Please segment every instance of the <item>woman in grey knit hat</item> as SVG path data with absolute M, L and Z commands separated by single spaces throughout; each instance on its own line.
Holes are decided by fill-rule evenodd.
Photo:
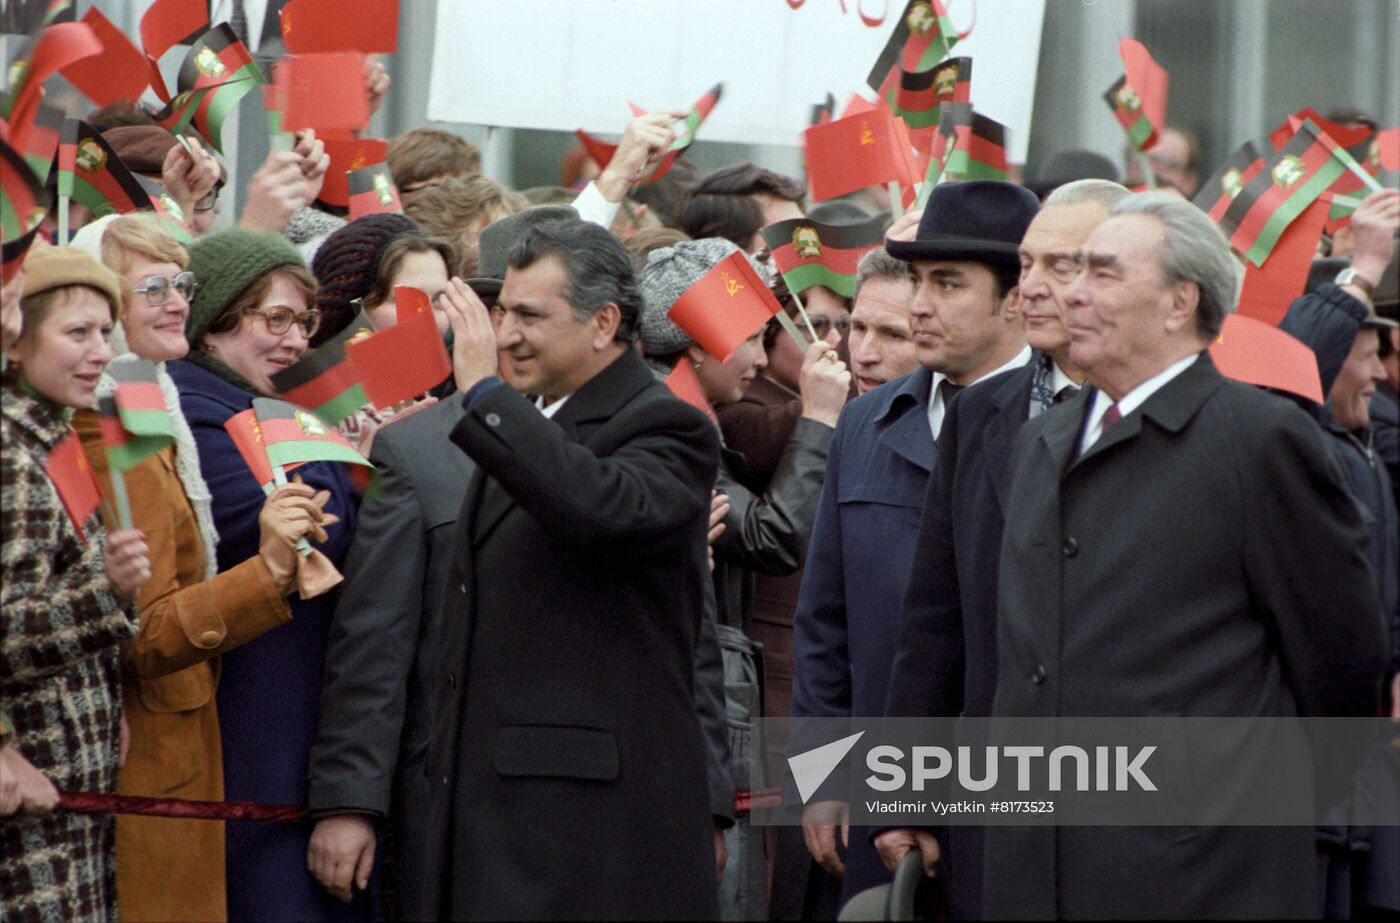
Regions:
M 803 409 L 766 491 L 757 495 L 740 484 L 743 456 L 725 448 L 715 489 L 728 500 L 722 510 L 724 530 L 714 542 L 714 580 L 721 644 L 727 660 L 725 676 L 749 676 L 753 681 L 752 696 L 735 695 L 729 714 L 759 702 L 757 648 L 748 640 L 754 574 L 791 575 L 802 566 L 819 504 L 827 454 L 837 418 L 849 394 L 850 373 L 836 355 L 834 342 L 818 341 L 807 350 L 800 378 Z M 652 252 L 640 279 L 644 302 L 640 328 L 642 348 L 651 363 L 668 371 L 684 357 L 690 360 L 711 406 L 737 400 L 766 363 L 761 325 L 722 363 L 666 316 L 679 296 L 739 248 L 724 239 L 685 241 Z M 763 850 L 758 832 L 743 821 L 725 833 L 729 854 L 721 889 L 724 910 L 742 912 L 762 908 Z M 735 741 L 735 753 L 746 753 L 750 745 Z M 767 267 L 754 263 L 760 278 L 767 278 Z M 739 684 L 726 681 L 728 691 Z

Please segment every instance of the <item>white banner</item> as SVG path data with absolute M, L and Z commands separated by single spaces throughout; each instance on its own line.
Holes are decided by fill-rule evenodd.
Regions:
M 725 83 L 722 101 L 701 130 L 701 140 L 798 145 L 812 108 L 832 92 L 839 112 L 852 91 L 874 96 L 863 82 L 903 9 L 905 0 L 806 0 L 793 9 L 787 0 L 492 0 L 439 0 L 428 108 L 429 118 L 442 121 L 571 131 L 580 128 L 603 135 L 616 135 L 629 117 L 628 99 L 646 108 L 687 108 L 714 83 Z M 973 58 L 972 100 L 977 109 L 1009 128 L 1008 154 L 1013 162 L 1025 162 L 1045 0 L 949 0 L 949 15 L 960 30 L 972 23 L 974 32 L 953 51 Z

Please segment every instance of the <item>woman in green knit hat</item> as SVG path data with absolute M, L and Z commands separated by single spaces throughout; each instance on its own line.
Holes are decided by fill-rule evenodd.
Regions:
M 237 228 L 201 238 L 190 248 L 190 268 L 199 283 L 185 327 L 191 353 L 166 367 L 180 392 L 181 407 L 193 433 L 218 532 L 218 567 L 221 573 L 258 553 L 258 513 L 265 500 L 263 489 L 244 461 L 223 425 L 260 396 L 274 396 L 270 376 L 301 358 L 320 322 L 315 307 L 316 284 L 294 247 L 280 236 Z M 294 804 L 306 803 L 309 756 L 317 725 L 328 628 L 339 593 L 333 590 L 310 599 L 291 599 L 291 620 L 221 657 L 217 702 L 224 767 L 224 795 L 228 800 Z M 344 920 L 369 918 L 369 902 L 363 895 L 348 906 L 335 901 L 311 878 L 306 865 L 309 829 L 298 825 L 233 823 L 225 825 L 228 919 Z M 348 551 L 355 521 L 352 491 L 343 464 L 320 462 L 298 466 L 296 474 L 319 492 L 330 524 L 320 549 L 338 569 Z

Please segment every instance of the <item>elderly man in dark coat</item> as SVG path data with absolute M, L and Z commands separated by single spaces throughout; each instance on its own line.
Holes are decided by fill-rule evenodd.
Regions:
M 709 494 L 718 467 L 718 434 L 705 415 L 672 397 L 631 347 L 642 303 L 626 252 L 604 229 L 582 222 L 556 222 L 533 227 L 513 250 L 499 300 L 502 315 L 496 332 L 486 309 L 460 282 L 448 286 L 454 338 L 454 373 L 466 412 L 450 439 L 479 465 L 458 521 L 451 578 L 444 602 L 438 713 L 428 761 L 433 792 L 428 861 L 438 874 L 434 914 L 451 919 L 705 918 L 717 915 L 711 818 L 693 686 L 695 644 L 703 615 Z M 498 344 L 511 386 L 495 377 Z M 542 411 L 524 393 L 550 401 Z
M 1066 295 L 1071 358 L 1094 386 L 1025 424 L 1015 444 L 999 580 L 998 669 L 992 716 L 1201 717 L 1375 716 L 1380 700 L 1383 640 L 1375 588 L 1364 553 L 1363 525 L 1316 424 L 1292 402 L 1223 378 L 1204 352 L 1236 299 L 1236 266 L 1218 227 L 1193 205 L 1171 196 L 1149 192 L 1123 200 L 1082 247 L 1082 269 Z M 984 911 L 989 918 L 1188 918 L 1295 917 L 1315 914 L 1316 874 L 1312 827 L 991 827 L 985 828 Z M 1326 803 L 1344 780 L 1330 773 L 1292 787 L 1296 797 Z M 1239 778 L 1240 765 L 1211 763 L 1193 768 L 1200 778 Z M 1244 771 L 1257 782 L 1276 767 L 1251 764 Z M 1330 768 L 1362 755 L 1332 753 Z

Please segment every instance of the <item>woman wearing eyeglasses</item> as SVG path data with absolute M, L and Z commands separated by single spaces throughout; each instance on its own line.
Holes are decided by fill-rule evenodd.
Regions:
M 185 326 L 196 285 L 184 248 L 151 214 L 103 218 L 79 231 L 72 244 L 99 258 L 127 287 L 124 310 L 109 340 L 114 356 L 109 369 L 146 359 L 154 364 L 177 442 L 124 473 L 134 525 L 148 537 L 152 575 L 138 596 L 139 634 L 123 647 L 123 708 L 131 733 L 130 754 L 117 779 L 120 794 L 218 801 L 224 798 L 223 770 L 215 696 L 217 657 L 285 623 L 292 614 L 285 597 L 295 590 L 296 541 L 319 532 L 320 515 L 310 487 L 290 483 L 264 502 L 258 516 L 258 552 L 216 575 L 217 534 L 196 446 L 165 364 L 188 354 Z M 131 920 L 222 920 L 226 915 L 223 823 L 121 815 L 117 821 L 117 894 L 122 915 Z M 107 495 L 112 496 L 99 414 L 85 409 L 73 420 Z M 98 385 L 98 397 L 112 394 L 116 384 L 108 374 Z
M 259 512 L 268 501 L 223 426 L 230 417 L 250 407 L 256 396 L 275 396 L 269 376 L 302 357 L 321 317 L 313 306 L 317 287 L 294 247 L 279 235 L 236 228 L 201 238 L 190 249 L 190 269 L 199 281 L 185 325 L 189 355 L 168 365 L 198 451 L 203 478 L 209 488 L 218 540 L 218 572 L 229 572 L 260 552 Z M 312 599 L 290 599 L 290 620 L 221 655 L 216 700 L 224 773 L 224 797 L 229 800 L 287 804 L 306 803 L 309 754 L 316 730 L 327 633 L 338 592 L 334 590 Z M 370 903 L 363 897 L 348 906 L 335 901 L 311 878 L 306 866 L 309 827 L 270 823 L 232 823 L 225 826 L 227 907 L 228 919 L 367 919 Z M 349 547 L 355 518 L 351 487 L 343 465 L 325 462 L 302 465 L 296 471 L 324 505 L 327 536 L 317 547 L 339 568 Z

